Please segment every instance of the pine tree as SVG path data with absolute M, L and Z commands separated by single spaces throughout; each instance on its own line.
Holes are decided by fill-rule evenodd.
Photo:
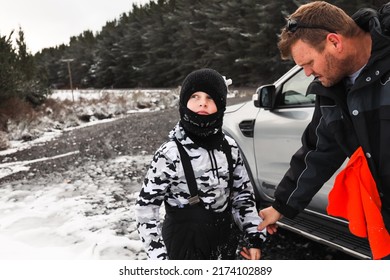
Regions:
M 1 64 L 0 71 L 0 102 L 13 96 L 17 87 L 17 83 L 19 74 L 17 72 L 15 68 L 16 61 L 17 55 L 12 45 L 12 36 L 13 32 L 8 36 L 0 36 L 0 66 Z
M 281 61 L 277 45 L 278 36 L 285 23 L 285 18 L 303 4 L 310 2 L 310 0 L 295 0 L 291 1 L 279 0 L 272 1 L 260 0 L 157 0 L 142 6 L 133 5 L 132 10 L 124 14 L 117 20 L 107 23 L 95 37 L 83 34 L 70 39 L 70 45 L 62 45 L 49 51 L 45 50 L 35 55 L 39 65 L 40 73 L 46 73 L 49 85 L 64 86 L 68 84 L 68 77 L 65 63 L 58 62 L 61 58 L 74 57 L 73 70 L 75 84 L 80 87 L 116 88 L 135 87 L 166 87 L 179 85 L 186 75 L 193 70 L 202 67 L 212 67 L 234 80 L 234 86 L 257 86 L 262 83 L 273 81 L 293 65 L 292 61 Z M 380 8 L 384 1 L 342 0 L 329 1 L 346 10 L 348 14 L 352 14 L 362 7 Z M 87 38 L 91 37 L 92 43 Z

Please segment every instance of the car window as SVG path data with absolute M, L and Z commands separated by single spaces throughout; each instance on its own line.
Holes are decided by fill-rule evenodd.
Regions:
M 287 107 L 296 106 L 302 106 L 313 105 L 315 101 L 315 95 L 312 94 L 306 95 L 306 91 L 308 86 L 313 80 L 313 76 L 307 77 L 304 72 L 305 71 L 301 71 L 297 72 L 294 76 L 283 84 L 282 93 L 283 99 L 281 103 L 282 106 L 289 106 Z

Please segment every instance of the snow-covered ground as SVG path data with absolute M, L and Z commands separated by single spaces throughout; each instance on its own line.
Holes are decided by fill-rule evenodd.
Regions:
M 0 184 L 0 259 L 147 259 L 137 233 L 133 208 L 143 179 L 128 175 L 133 170 L 146 170 L 152 155 L 134 156 L 124 156 L 105 161 L 94 162 L 74 168 L 70 172 L 54 174 L 48 178 L 33 179 L 28 177 L 23 180 Z M 49 160 L 49 158 L 39 158 L 28 161 L 19 161 L 9 160 L 16 151 L 26 150 L 33 145 L 42 145 L 47 141 L 60 136 L 65 131 L 74 129 L 81 126 L 88 126 L 103 122 L 108 122 L 135 112 L 149 112 L 177 106 L 178 89 L 166 90 L 145 90 L 113 90 L 95 91 L 91 90 L 57 91 L 50 98 L 63 101 L 74 101 L 72 111 L 62 108 L 66 113 L 53 112 L 52 108 L 46 108 L 49 113 L 29 125 L 19 124 L 12 126 L 10 148 L 0 152 L 0 156 L 6 156 L 0 164 L 0 178 L 21 171 L 28 171 L 32 162 Z M 112 116 L 104 119 L 90 118 L 89 122 L 80 122 L 77 116 L 88 114 L 92 117 L 95 113 Z M 17 137 L 26 133 L 35 137 L 30 141 L 17 140 Z M 55 157 L 64 157 L 79 152 L 75 151 Z M 235 97 L 238 92 L 232 92 L 228 97 Z M 68 112 L 74 111 L 78 112 L 76 117 Z M 53 119 L 53 116 L 61 117 L 60 121 Z M 161 216 L 165 215 L 162 207 Z M 106 100 L 98 103 L 97 100 Z
M 136 228 L 134 213 L 133 209 L 142 178 L 126 176 L 129 169 L 145 169 L 151 159 L 151 155 L 129 157 L 127 156 L 118 157 L 108 161 L 94 162 L 74 169 L 64 174 L 55 174 L 47 178 L 21 180 L 0 185 L 0 259 L 63 259 L 146 259 Z M 120 92 L 121 94 L 137 96 L 138 102 L 153 104 L 144 108 L 138 108 L 134 104 L 125 114 L 130 114 L 135 111 L 147 113 L 152 110 L 160 110 L 176 99 L 171 92 L 150 91 Z M 55 129 L 47 127 L 53 122 L 46 122 L 40 136 L 32 141 L 25 142 L 13 140 L 9 149 L 0 151 L 0 155 L 5 155 L 9 158 L 17 151 L 27 149 L 33 145 L 40 145 L 49 140 L 60 136 L 63 131 L 76 128 L 65 124 L 63 129 Z M 102 98 L 102 92 L 78 91 L 58 91 L 51 97 L 63 100 L 97 99 Z M 29 163 L 49 158 L 41 158 L 30 161 L 4 162 L 0 163 L 0 178 L 16 172 L 29 170 Z M 108 112 L 115 116 L 113 119 L 95 120 L 77 126 L 93 125 L 103 121 L 109 121 L 125 115 Z M 93 108 L 83 108 L 83 110 L 96 110 L 96 102 Z M 164 93 L 167 99 L 161 102 Z M 105 106 L 109 108 L 116 110 L 114 106 Z M 118 92 L 111 92 L 118 97 Z M 155 101 L 158 96 L 160 102 Z
M 120 279 L 127 276 L 136 279 L 150 279 L 152 276 L 136 274 L 119 274 L 124 268 L 132 269 L 132 273 L 144 268 L 167 269 L 180 268 L 204 269 L 204 274 L 184 276 L 189 279 L 209 279 L 213 275 L 223 275 L 227 279 L 232 279 L 238 275 L 228 274 L 226 269 L 242 267 L 247 271 L 260 272 L 270 268 L 272 272 L 270 276 L 274 275 L 278 278 L 291 276 L 291 271 L 297 271 L 300 277 L 306 279 L 312 278 L 311 271 L 306 269 L 307 262 L 291 261 L 286 262 L 261 260 L 261 263 L 220 261 L 207 261 L 187 262 L 183 261 L 165 262 L 131 262 L 127 260 L 145 260 L 146 256 L 136 230 L 134 206 L 141 184 L 142 178 L 128 175 L 133 170 L 146 170 L 152 156 L 146 154 L 139 156 L 122 156 L 103 161 L 92 161 L 62 173 L 53 173 L 50 177 L 33 179 L 27 176 L 24 180 L 2 183 L 0 187 L 0 275 L 1 279 Z M 70 118 L 62 122 L 60 127 L 49 127 L 57 122 L 39 122 L 39 136 L 32 141 L 11 140 L 11 147 L 0 152 L 4 159 L 11 158 L 16 151 L 26 150 L 33 145 L 41 145 L 45 142 L 56 137 L 60 137 L 62 132 L 83 125 L 93 125 L 102 121 L 111 121 L 112 119 L 99 120 L 95 119 L 87 123 L 76 123 Z M 375 272 L 387 277 L 389 270 L 384 262 L 364 262 L 358 266 L 353 261 L 311 262 L 312 268 L 320 270 L 329 276 L 340 275 L 340 271 L 349 276 L 369 277 Z M 175 101 L 176 92 L 160 95 L 159 100 L 149 107 L 141 108 L 132 105 L 126 108 L 125 114 L 114 114 L 119 107 L 114 104 L 100 108 L 118 118 L 135 111 L 144 111 L 159 110 Z M 27 162 L 4 160 L 0 164 L 0 178 L 21 170 L 29 170 L 31 161 Z M 61 99 L 86 99 L 101 93 L 91 93 L 83 98 L 83 93 L 74 91 L 73 96 L 68 92 L 58 92 Z M 163 279 L 177 279 L 183 275 L 164 274 L 156 277 Z M 95 103 L 82 109 L 89 111 L 99 110 Z M 153 94 L 136 94 L 141 97 L 149 96 L 149 100 L 157 100 L 152 98 Z M 116 262 L 92 262 L 88 260 L 116 260 Z M 162 96 L 167 96 L 169 102 L 161 102 Z M 21 135 L 24 131 L 14 131 L 16 135 Z M 25 126 L 15 126 L 15 129 L 21 129 Z M 48 160 L 46 157 L 33 160 Z M 59 262 L 50 262 L 46 260 L 59 260 Z M 162 207 L 161 218 L 165 214 Z M 281 254 L 286 251 L 281 246 Z M 323 270 L 324 265 L 331 269 Z M 249 275 L 242 274 L 247 280 Z M 252 276 L 258 278 L 260 274 L 256 274 Z M 78 260 L 72 262 L 66 260 Z
M 118 170 L 125 170 L 129 166 L 140 165 L 139 169 L 149 163 L 151 156 L 130 157 L 124 156 L 105 162 L 95 163 L 75 169 L 65 174 L 54 174 L 50 177 L 33 180 L 26 180 L 4 184 L 0 188 L 0 259 L 145 259 L 147 255 L 143 254 L 142 245 L 137 235 L 133 209 L 140 185 L 139 178 L 114 178 L 119 176 Z

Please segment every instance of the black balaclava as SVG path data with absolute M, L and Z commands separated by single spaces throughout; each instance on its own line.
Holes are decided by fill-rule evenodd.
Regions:
M 197 145 L 207 149 L 220 149 L 223 138 L 222 128 L 224 112 L 226 108 L 227 86 L 224 78 L 216 70 L 205 68 L 191 72 L 184 80 L 181 87 L 179 109 L 181 120 L 181 124 L 188 135 Z M 191 95 L 199 91 L 207 93 L 215 102 L 217 109 L 216 113 L 209 115 L 199 115 L 187 108 L 187 103 Z

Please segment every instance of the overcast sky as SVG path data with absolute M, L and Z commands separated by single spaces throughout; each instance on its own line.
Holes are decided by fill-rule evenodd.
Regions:
M 68 44 L 71 36 L 76 36 L 86 30 L 99 31 L 104 26 L 106 22 L 119 18 L 122 13 L 131 11 L 132 3 L 141 4 L 150 2 L 150 0 L 0 0 L 0 36 L 8 36 L 12 30 L 18 31 L 20 26 L 24 32 L 27 46 L 30 52 L 34 54 L 43 48 L 54 47 L 63 43 Z

